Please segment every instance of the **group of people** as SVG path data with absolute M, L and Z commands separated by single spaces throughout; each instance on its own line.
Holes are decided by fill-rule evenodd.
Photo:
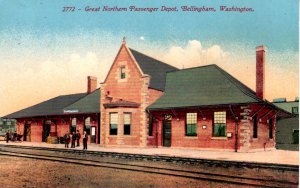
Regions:
M 65 144 L 65 148 L 69 148 L 69 144 L 71 140 L 71 148 L 75 148 L 75 142 L 77 142 L 76 148 L 77 147 L 81 146 L 80 145 L 80 141 L 81 135 L 78 129 L 76 134 L 75 132 L 74 132 L 70 134 L 67 132 L 64 136 Z M 84 131 L 83 138 L 83 149 L 86 150 L 87 150 L 87 146 L 88 136 L 86 133 L 86 131 Z
M 8 130 L 5 135 L 6 142 L 7 142 L 8 144 L 9 140 L 14 141 L 20 141 L 20 136 L 18 139 L 18 135 L 15 130 L 13 133 L 9 130 Z

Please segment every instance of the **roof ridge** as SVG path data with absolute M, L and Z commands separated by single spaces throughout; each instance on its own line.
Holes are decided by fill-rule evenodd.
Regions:
M 180 69 L 174 66 L 169 64 L 157 59 L 145 54 L 138 51 L 134 49 L 128 47 L 129 50 L 132 50 L 147 57 L 155 60 L 161 63 L 172 67 L 176 69 L 179 69 L 180 71 Z
M 224 70 L 220 67 L 215 64 L 214 65 L 216 69 L 218 69 L 221 74 L 222 74 L 233 84 L 243 93 L 248 96 L 256 100 L 263 101 L 257 97 L 256 96 L 256 92 L 255 92 L 250 88 L 240 81 L 226 71 Z M 250 91 L 252 93 L 250 94 L 248 93 L 243 90 L 243 88 Z M 255 96 L 252 95 L 254 94 Z
M 203 68 L 211 66 L 218 66 L 215 64 L 208 64 L 210 65 L 205 65 L 193 67 L 182 69 L 170 71 L 166 72 L 169 73 L 183 71 L 187 71 L 193 69 Z

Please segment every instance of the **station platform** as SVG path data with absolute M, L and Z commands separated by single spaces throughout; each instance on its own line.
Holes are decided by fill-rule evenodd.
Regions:
M 153 155 L 165 156 L 174 157 L 183 157 L 192 158 L 207 159 L 216 160 L 233 161 L 248 162 L 265 163 L 284 164 L 295 165 L 299 165 L 299 152 L 297 151 L 276 150 L 266 151 L 262 151 L 243 153 L 227 151 L 213 151 L 194 149 L 189 149 L 167 148 L 163 147 L 155 148 L 126 147 L 105 147 L 95 144 L 88 144 L 88 150 L 90 151 L 111 152 L 132 154 Z M 7 143 L 4 141 L 0 141 L 0 144 L 10 145 L 25 146 L 39 147 L 52 148 L 57 148 L 64 149 L 64 144 L 50 144 L 42 142 L 11 142 Z M 80 147 L 72 148 L 67 148 L 70 150 L 82 150 L 82 144 Z

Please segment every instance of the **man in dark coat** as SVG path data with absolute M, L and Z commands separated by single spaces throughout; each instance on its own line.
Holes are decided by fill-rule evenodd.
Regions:
M 65 146 L 65 148 L 69 148 L 70 136 L 68 132 L 67 130 L 67 132 L 64 136 Z
M 77 146 L 75 147 L 79 147 L 80 145 L 80 141 L 81 135 L 78 129 L 77 132 L 76 136 Z
M 9 142 L 10 134 L 8 130 L 6 133 L 6 143 L 8 143 Z
M 76 135 L 74 131 L 72 134 L 72 141 L 71 148 L 75 148 Z
M 87 150 L 87 146 L 88 136 L 86 132 L 87 131 L 84 131 L 83 138 L 83 150 Z

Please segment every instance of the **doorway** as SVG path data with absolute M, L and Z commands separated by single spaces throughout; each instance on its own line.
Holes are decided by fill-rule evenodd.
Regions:
M 97 127 L 93 126 L 91 128 L 91 143 L 96 143 L 96 128 Z
M 172 116 L 170 115 L 164 115 L 163 124 L 163 146 L 166 147 L 170 147 L 171 145 L 171 130 L 172 120 Z
M 43 127 L 42 138 L 42 142 L 46 142 L 47 140 L 47 138 L 50 134 L 51 126 L 51 122 L 49 121 L 44 121 Z
M 31 141 L 31 125 L 29 124 L 25 124 L 24 129 L 24 141 Z

